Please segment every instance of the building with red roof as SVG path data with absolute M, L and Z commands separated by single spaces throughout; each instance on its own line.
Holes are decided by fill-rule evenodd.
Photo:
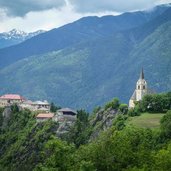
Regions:
M 3 107 L 13 104 L 19 104 L 25 101 L 26 99 L 20 95 L 16 94 L 7 94 L 0 96 L 0 106 Z
M 55 117 L 54 113 L 39 113 L 36 117 L 37 122 L 41 122 L 46 121 L 50 119 L 54 119 L 54 115 Z

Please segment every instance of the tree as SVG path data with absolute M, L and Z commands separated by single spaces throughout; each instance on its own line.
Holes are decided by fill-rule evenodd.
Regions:
M 126 104 L 120 104 L 119 109 L 119 111 L 123 114 L 127 114 L 128 110 L 128 105 Z
M 149 94 L 144 96 L 140 104 L 141 110 L 145 112 L 167 112 L 167 110 L 171 109 L 171 92 L 167 93 L 157 94 Z
M 119 101 L 119 99 L 118 98 L 114 98 L 111 102 L 108 102 L 105 106 L 105 110 L 109 108 L 116 109 L 118 109 L 120 104 Z
M 161 124 L 161 130 L 163 135 L 167 138 L 171 138 L 171 110 L 170 110 L 165 114 L 167 115 L 164 115 L 160 122 Z
M 15 113 L 19 112 L 19 108 L 17 104 L 13 104 L 11 107 L 12 112 Z
M 53 102 L 50 104 L 50 111 L 54 113 L 62 107 L 60 107 L 56 106 Z
M 171 161 L 171 144 L 169 144 L 167 148 L 168 149 L 163 149 L 159 150 L 155 156 L 154 157 L 155 161 L 154 162 L 153 168 L 152 170 L 156 171 L 156 170 L 160 171 L 158 170 L 163 171 L 170 171 L 171 169 L 170 165 Z
M 115 119 L 113 123 L 113 124 L 117 130 L 121 130 L 126 126 L 125 121 L 126 121 L 128 117 L 124 115 L 120 114 L 115 118 Z
M 88 140 L 92 130 L 91 129 L 88 118 L 89 117 L 89 113 L 87 113 L 84 109 L 83 111 L 82 109 L 77 111 L 77 119 L 75 123 L 71 129 L 70 130 L 67 137 L 66 138 L 68 142 L 73 142 L 76 146 L 77 147 L 78 147 L 83 144 L 87 143 Z

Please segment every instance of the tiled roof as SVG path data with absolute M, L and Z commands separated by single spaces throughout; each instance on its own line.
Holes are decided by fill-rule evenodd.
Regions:
M 17 94 L 6 94 L 2 96 L 1 95 L 0 99 L 4 99 L 15 100 L 25 100 L 25 98 Z
M 41 113 L 37 115 L 36 118 L 53 118 L 54 117 L 54 113 Z

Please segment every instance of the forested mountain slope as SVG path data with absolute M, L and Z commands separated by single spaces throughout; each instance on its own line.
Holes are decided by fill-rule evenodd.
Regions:
M 171 8 L 170 8 L 157 17 L 138 27 L 121 31 L 113 32 L 109 35 L 102 36 L 78 42 L 61 50 L 53 51 L 42 55 L 38 55 L 26 58 L 10 65 L 0 70 L 0 93 L 15 92 L 22 94 L 27 97 L 33 99 L 46 99 L 54 102 L 60 105 L 70 107 L 91 109 L 95 106 L 100 105 L 114 97 L 119 97 L 122 101 L 127 102 L 133 91 L 141 69 L 143 66 L 145 71 L 145 77 L 149 85 L 149 87 L 159 92 L 163 91 L 167 91 L 171 89 L 171 48 L 170 50 L 171 43 L 170 39 L 171 35 Z

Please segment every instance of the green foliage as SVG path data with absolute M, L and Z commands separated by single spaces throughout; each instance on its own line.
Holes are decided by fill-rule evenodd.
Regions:
M 138 108 L 131 108 L 130 110 L 129 108 L 128 115 L 129 116 L 134 117 L 135 116 L 139 116 L 140 114 L 139 110 L 136 109 Z
M 92 129 L 89 123 L 88 117 L 89 115 L 86 111 L 81 109 L 77 111 L 77 119 L 75 123 L 69 132 L 66 138 L 66 139 L 68 142 L 72 142 L 77 146 L 75 147 L 79 147 L 79 146 L 88 142 L 90 134 L 91 134 Z
M 83 171 L 96 171 L 95 167 L 94 167 L 92 162 L 88 161 L 82 161 L 80 165 L 80 169 L 78 170 Z
M 60 140 L 55 137 L 51 137 L 51 139 L 46 142 L 43 148 L 42 157 L 42 159 L 46 159 L 46 160 L 42 162 L 45 163 L 44 165 L 40 164 L 36 167 L 35 171 L 56 170 L 61 171 L 67 170 L 70 170 L 70 161 L 72 160 L 71 155 L 74 151 L 74 147 L 71 145 L 69 145 L 65 142 Z
M 171 138 L 171 110 L 169 110 L 166 114 L 166 116 L 165 114 L 161 120 L 161 130 L 163 135 L 167 138 Z
M 119 114 L 115 119 L 113 123 L 113 124 L 117 130 L 122 130 L 126 125 L 125 121 L 126 121 L 128 117 L 124 115 L 120 114 Z
M 154 159 L 155 164 L 154 162 L 152 169 L 154 171 L 169 171 L 171 170 L 170 166 L 171 160 L 171 143 L 169 143 L 168 147 L 166 149 L 162 149 L 157 152 L 154 156 L 155 161 Z
M 140 116 L 130 117 L 129 118 L 127 124 L 130 125 L 130 124 L 138 127 L 144 128 L 157 129 L 157 131 L 160 127 L 160 122 L 161 118 L 165 115 L 162 113 L 141 113 L 141 115 Z
M 3 114 L 2 116 L 4 109 L 2 108 L 0 108 L 0 129 L 3 123 Z
M 1 166 L 0 170 L 33 170 L 33 169 L 41 160 L 41 152 L 43 148 L 43 144 L 50 138 L 50 136 L 54 134 L 54 130 L 55 126 L 54 123 L 50 122 L 36 124 L 35 120 L 35 116 L 34 113 L 33 113 L 28 110 L 24 110 L 18 111 L 18 108 L 14 105 L 12 108 L 12 113 L 9 121 L 6 127 L 5 127 L 0 135 L 0 155 L 1 157 L 0 162 L 0 166 Z
M 105 109 L 105 110 L 109 109 L 107 108 L 118 109 L 120 104 L 119 102 L 119 99 L 118 98 L 114 98 L 113 100 L 107 103 L 106 102 Z
M 123 114 L 127 114 L 128 110 L 128 105 L 126 104 L 120 104 L 119 107 L 119 112 L 121 112 Z
M 102 107 L 98 106 L 94 108 L 92 114 L 95 114 L 99 112 L 101 108 Z
M 167 110 L 171 109 L 171 93 L 165 93 L 161 94 L 153 94 L 144 96 L 141 102 L 141 107 L 144 112 L 167 112 Z
M 35 118 L 35 114 L 28 110 L 19 110 L 13 106 L 11 117 L 7 125 L 0 133 L 0 170 L 9 170 L 16 171 L 20 170 L 35 171 L 76 171 L 74 170 L 83 171 L 122 171 L 141 171 L 145 170 L 156 171 L 161 171 L 170 170 L 171 154 L 171 144 L 170 139 L 171 131 L 171 111 L 168 111 L 161 120 L 161 127 L 157 132 L 150 129 L 141 128 L 128 124 L 129 115 L 121 114 L 117 114 L 112 127 L 102 132 L 96 139 L 92 140 L 90 138 L 93 128 L 90 124 L 89 114 L 84 110 L 77 110 L 77 119 L 70 131 L 64 139 L 60 139 L 56 137 L 56 131 L 58 127 L 58 123 L 50 121 L 40 123 L 36 123 Z M 118 106 L 118 111 L 124 113 L 128 106 L 124 105 Z M 133 119 L 144 116 L 148 117 L 143 114 L 140 116 L 130 118 Z M 139 107 L 133 109 L 139 111 Z M 153 116 L 153 114 L 147 114 L 149 116 Z
M 60 107 L 56 106 L 53 102 L 50 104 L 50 111 L 54 113 L 62 107 Z
M 118 171 L 134 167 L 140 168 L 144 166 L 146 164 L 152 164 L 151 152 L 153 148 L 152 139 L 152 132 L 149 130 L 134 128 L 129 127 L 120 131 L 119 132 L 114 129 L 112 129 L 101 135 L 96 141 L 91 143 L 86 146 L 82 147 L 76 152 L 76 156 L 80 156 L 79 157 L 76 161 L 76 169 L 79 168 L 81 161 L 91 162 L 92 164 L 96 169 L 97 170 L 102 171 L 106 170 L 107 171 L 114 170 Z
M 18 113 L 19 112 L 19 108 L 17 104 L 15 104 L 11 106 L 11 111 L 14 113 Z

